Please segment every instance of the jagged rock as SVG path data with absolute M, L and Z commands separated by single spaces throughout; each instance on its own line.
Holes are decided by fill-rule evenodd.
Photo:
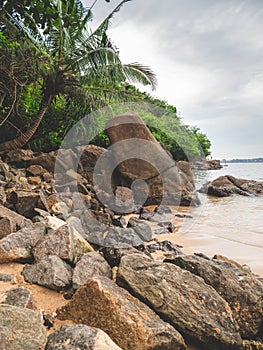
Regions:
M 157 223 L 159 224 L 157 225 L 163 228 L 166 228 L 170 233 L 171 231 L 171 233 L 175 231 L 176 228 L 174 224 L 173 223 L 168 221 L 168 222 L 166 221 L 164 222 Z
M 144 242 L 148 242 L 152 240 L 153 235 L 151 227 L 145 222 L 141 222 L 141 221 L 133 217 L 129 219 L 127 227 L 132 227 L 134 230 L 138 235 Z
M 105 258 L 111 267 L 118 266 L 119 266 L 120 261 L 123 256 L 130 254 L 138 253 L 139 254 L 144 254 L 144 253 L 129 245 L 124 245 L 121 247 L 106 247 L 102 248 L 102 251 Z
M 0 339 L 1 349 L 5 350 L 18 350 L 22 349 L 31 350 L 44 349 L 46 342 L 46 331 L 43 325 L 43 320 L 40 313 L 32 310 L 13 306 L 9 305 L 1 304 L 0 307 Z
M 164 241 L 154 243 L 146 245 L 145 250 L 150 253 L 158 251 L 160 251 L 172 253 L 175 255 L 182 255 L 184 254 L 177 246 L 173 244 L 169 241 L 168 240 L 164 240 Z
M 31 222 L 21 215 L 20 215 L 13 211 L 5 207 L 0 205 L 0 239 L 10 234 L 11 233 L 15 232 L 22 228 L 31 224 Z
M 75 350 L 79 349 L 92 350 L 121 350 L 110 338 L 106 333 L 99 329 L 90 327 L 85 325 L 68 325 L 62 327 L 55 332 L 49 335 L 45 350 Z
M 36 186 L 40 186 L 42 182 L 42 179 L 38 176 L 29 176 L 28 179 L 28 183 L 31 185 Z
M 25 261 L 33 257 L 32 253 L 32 249 L 36 244 L 39 239 L 45 234 L 45 224 L 40 222 L 39 223 L 35 223 L 16 232 L 12 233 L 0 240 L 0 263 L 15 261 Z
M 115 195 L 115 206 L 114 211 L 120 213 L 132 213 L 134 210 L 134 201 L 133 194 L 132 190 L 126 187 L 121 186 L 117 186 L 116 188 Z
M 44 210 L 49 211 L 48 205 L 47 205 L 45 197 L 42 191 L 35 192 L 31 192 L 21 191 L 16 190 L 11 193 L 9 198 L 9 202 L 14 205 L 16 212 L 28 218 L 31 218 L 36 215 L 35 208 L 39 208 Z
M 263 317 L 263 284 L 250 273 L 245 270 L 238 264 L 234 265 L 228 261 L 212 260 L 207 260 L 197 256 L 179 256 L 169 261 L 187 270 L 196 275 L 202 277 L 207 284 L 212 286 L 228 303 L 232 310 L 233 315 L 239 326 L 241 335 L 245 339 L 253 338 L 259 334 L 261 330 Z
M 49 233 L 45 235 L 38 241 L 33 249 L 33 254 L 36 261 L 40 261 L 46 257 L 50 255 L 55 255 L 64 260 L 73 261 L 74 257 L 74 248 L 73 237 L 72 232 L 66 224 L 55 230 L 49 231 Z
M 46 171 L 41 165 L 32 165 L 30 166 L 26 169 L 26 173 L 30 176 L 39 176 L 43 175 Z
M 213 196 L 222 197 L 229 196 L 233 194 L 246 195 L 244 196 L 254 195 L 258 195 L 263 194 L 263 181 L 261 181 L 238 179 L 229 175 L 221 176 L 214 180 L 203 185 L 199 191 L 199 192 L 208 194 Z
M 155 213 L 153 212 L 155 211 L 152 211 L 143 207 L 141 208 L 143 209 L 141 209 L 139 218 L 143 220 L 147 220 L 151 217 L 153 217 Z
M 22 308 L 35 309 L 35 303 L 33 297 L 32 292 L 29 290 L 20 286 L 17 287 L 6 292 L 1 295 L 0 296 L 0 304 L 5 304 L 14 306 Z
M 59 319 L 68 319 L 102 329 L 124 350 L 129 350 L 134 349 L 138 350 L 157 349 L 174 350 L 185 349 L 185 345 L 182 336 L 172 327 L 163 321 L 150 309 L 123 289 L 119 287 L 111 280 L 105 277 L 97 276 L 87 281 L 85 285 L 79 288 L 67 305 L 59 310 L 57 310 Z
M 109 228 L 108 232 L 102 244 L 98 245 L 111 247 L 113 246 L 120 247 L 124 244 L 135 246 L 135 247 L 143 244 L 143 241 L 136 231 L 132 228 L 120 228 L 117 227 L 113 228 Z
M 263 350 L 263 343 L 258 341 L 253 341 L 245 340 L 244 339 L 243 344 L 242 350 Z
M 107 150 L 101 147 L 99 147 L 95 145 L 89 145 L 85 146 L 82 146 L 76 147 L 79 155 L 80 153 L 79 169 L 80 173 L 90 181 L 93 181 L 93 174 L 94 168 L 98 160 Z
M 161 215 L 166 214 L 172 214 L 172 212 L 171 208 L 167 207 L 169 206 L 159 205 L 161 206 L 157 206 L 154 211 L 155 212 Z
M 56 161 L 56 157 L 54 152 L 51 152 L 46 154 L 44 153 L 38 156 L 31 159 L 29 159 L 28 163 L 30 166 L 33 165 L 39 165 L 41 166 L 49 172 L 52 173 L 54 172 L 55 163 Z
M 111 269 L 108 263 L 100 253 L 94 251 L 83 255 L 77 263 L 73 273 L 73 277 L 72 280 L 74 289 L 77 289 L 87 282 L 87 280 L 97 275 L 105 276 L 111 279 Z
M 32 265 L 26 265 L 23 269 L 21 273 L 26 281 L 30 283 L 34 283 L 45 287 L 50 289 L 57 290 L 61 290 L 67 286 L 71 283 L 72 272 L 70 266 L 66 264 L 63 260 L 56 256 L 48 256 L 42 260 Z
M 232 311 L 227 303 L 212 287 L 207 285 L 202 278 L 196 276 L 191 273 L 172 264 L 153 261 L 147 257 L 137 254 L 124 256 L 121 260 L 119 268 L 117 272 L 117 283 L 126 288 L 146 303 L 160 315 L 168 321 L 181 332 L 202 343 L 209 349 L 235 349 L 241 346 L 242 342 L 236 322 L 233 319 Z
M 154 232 L 155 235 L 165 234 L 169 234 L 169 233 L 168 229 L 167 229 L 163 227 L 162 228 L 156 229 Z
M 158 143 L 145 124 L 139 116 L 135 113 L 129 112 L 110 119 L 106 126 L 106 132 L 113 146 L 112 151 L 112 162 L 118 164 L 118 170 L 121 175 L 121 179 L 122 185 L 129 187 L 136 181 L 136 186 L 132 187 L 134 194 L 134 198 L 143 198 L 146 204 L 157 204 L 164 203 L 174 205 L 195 205 L 200 204 L 195 188 L 188 177 L 189 176 L 176 166 L 175 162 L 165 149 Z
M 24 167 L 27 162 L 33 158 L 34 154 L 31 150 L 21 149 L 16 149 L 18 150 L 13 150 L 6 153 L 4 156 L 5 161 L 18 167 Z
M 70 229 L 72 232 L 73 237 L 74 253 L 74 262 L 77 262 L 80 256 L 86 253 L 88 253 L 94 251 L 93 247 L 80 235 L 74 227 L 70 227 Z

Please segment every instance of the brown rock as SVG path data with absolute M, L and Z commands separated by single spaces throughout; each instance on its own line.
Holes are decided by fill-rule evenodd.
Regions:
M 165 149 L 159 144 L 141 119 L 137 114 L 130 112 L 115 117 L 110 120 L 106 126 L 108 135 L 113 146 L 112 153 L 112 160 L 111 165 L 115 162 L 121 175 L 120 183 L 128 187 L 132 186 L 136 203 L 141 204 L 158 204 L 162 202 L 168 204 L 195 205 L 199 204 L 199 200 L 192 182 L 193 178 L 188 178 L 187 174 L 177 167 L 174 161 Z M 186 172 L 191 173 L 190 168 Z
M 25 226 L 26 226 L 30 225 L 30 221 L 28 220 L 24 217 L 9 209 L 5 207 L 0 205 L 0 239 L 10 234 L 11 233 L 15 232 L 21 228 Z
M 39 186 L 40 185 L 42 181 L 40 177 L 38 176 L 29 176 L 28 179 L 28 183 L 35 186 Z
M 203 259 L 197 256 L 178 256 L 173 259 L 172 262 L 198 276 L 202 277 L 206 283 L 214 288 L 228 303 L 232 310 L 233 315 L 240 328 L 241 336 L 246 339 L 253 338 L 259 334 L 261 330 L 263 315 L 263 283 L 256 279 L 252 274 L 245 270 L 239 265 L 227 259 L 221 260 L 211 260 Z
M 182 336 L 172 327 L 160 319 L 154 312 L 123 289 L 119 287 L 112 281 L 106 277 L 98 276 L 89 280 L 84 286 L 80 287 L 67 305 L 58 311 L 58 315 L 59 319 L 69 319 L 75 322 L 84 324 L 102 329 L 124 350 L 138 350 L 157 349 L 170 350 L 185 349 L 185 345 Z
M 41 165 L 30 165 L 26 170 L 27 174 L 29 174 L 31 176 L 39 176 L 43 175 L 46 171 Z
M 79 170 L 82 175 L 87 178 L 91 181 L 93 181 L 93 174 L 94 168 L 98 160 L 107 150 L 101 147 L 99 147 L 95 145 L 89 145 L 85 146 L 81 146 L 77 147 L 77 150 L 80 156 L 79 166 Z
M 54 152 L 49 152 L 51 153 L 43 154 L 31 159 L 28 161 L 29 165 L 39 165 L 43 168 L 52 173 L 54 172 L 54 169 L 56 160 L 56 156 Z
M 209 349 L 237 349 L 242 343 L 236 322 L 233 320 L 233 316 L 229 306 L 226 302 L 212 287 L 207 285 L 204 280 L 179 267 L 169 263 L 156 262 L 145 256 L 135 254 L 124 256 L 121 260 L 119 268 L 117 272 L 117 283 L 126 288 L 146 303 L 160 315 L 174 326 L 181 332 L 202 343 Z
M 263 182 L 251 180 L 238 179 L 229 175 L 225 176 L 221 176 L 214 180 L 203 185 L 199 191 L 206 193 L 213 196 L 222 197 L 229 196 L 233 194 L 246 195 L 244 196 L 255 195 L 263 195 Z

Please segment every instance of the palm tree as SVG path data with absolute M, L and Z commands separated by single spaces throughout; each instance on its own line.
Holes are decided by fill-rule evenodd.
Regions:
M 145 85 L 151 85 L 154 90 L 156 83 L 156 78 L 153 72 L 147 67 L 137 63 L 127 64 L 122 64 L 118 55 L 118 52 L 107 35 L 107 31 L 111 20 L 115 13 L 119 11 L 123 4 L 131 0 L 123 0 L 107 17 L 96 30 L 92 32 L 86 25 L 91 18 L 91 11 L 87 12 L 78 23 L 73 22 L 69 19 L 79 11 L 79 6 L 72 6 L 76 1 L 51 0 L 50 5 L 56 14 L 55 18 L 50 19 L 47 26 L 44 30 L 39 28 L 32 17 L 30 19 L 33 25 L 27 26 L 25 21 L 12 17 L 10 19 L 26 38 L 34 48 L 41 60 L 39 67 L 39 74 L 38 81 L 42 81 L 42 99 L 35 119 L 26 131 L 14 139 L 0 144 L 0 151 L 10 150 L 20 148 L 28 142 L 34 134 L 38 127 L 47 109 L 55 98 L 57 96 L 61 94 L 66 96 L 72 93 L 73 89 L 76 94 L 85 92 L 85 86 L 95 90 L 108 90 L 110 86 L 116 87 L 122 82 L 127 80 Z M 26 14 L 28 21 L 29 14 Z

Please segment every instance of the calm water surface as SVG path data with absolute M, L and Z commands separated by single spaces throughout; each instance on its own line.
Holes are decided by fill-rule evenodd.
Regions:
M 193 219 L 186 219 L 183 224 L 180 233 L 186 242 L 187 246 L 191 246 L 196 252 L 197 248 L 210 256 L 216 253 L 225 255 L 237 260 L 241 263 L 247 263 L 256 272 L 263 276 L 263 197 L 249 197 L 236 195 L 229 197 L 220 198 L 212 197 L 200 194 L 202 205 L 198 208 L 191 208 L 189 212 L 193 215 Z M 195 173 L 197 190 L 204 183 L 223 175 L 232 175 L 238 178 L 258 180 L 263 182 L 263 163 L 231 163 L 219 170 L 209 171 L 199 171 Z

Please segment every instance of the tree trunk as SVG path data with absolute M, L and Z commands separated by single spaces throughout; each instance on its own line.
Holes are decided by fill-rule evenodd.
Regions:
M 25 133 L 14 139 L 0 144 L 0 151 L 8 151 L 21 148 L 30 140 L 36 131 L 47 109 L 51 103 L 53 96 L 49 94 L 44 94 L 44 95 L 41 102 L 39 110 L 35 119 L 28 129 L 27 129 Z

